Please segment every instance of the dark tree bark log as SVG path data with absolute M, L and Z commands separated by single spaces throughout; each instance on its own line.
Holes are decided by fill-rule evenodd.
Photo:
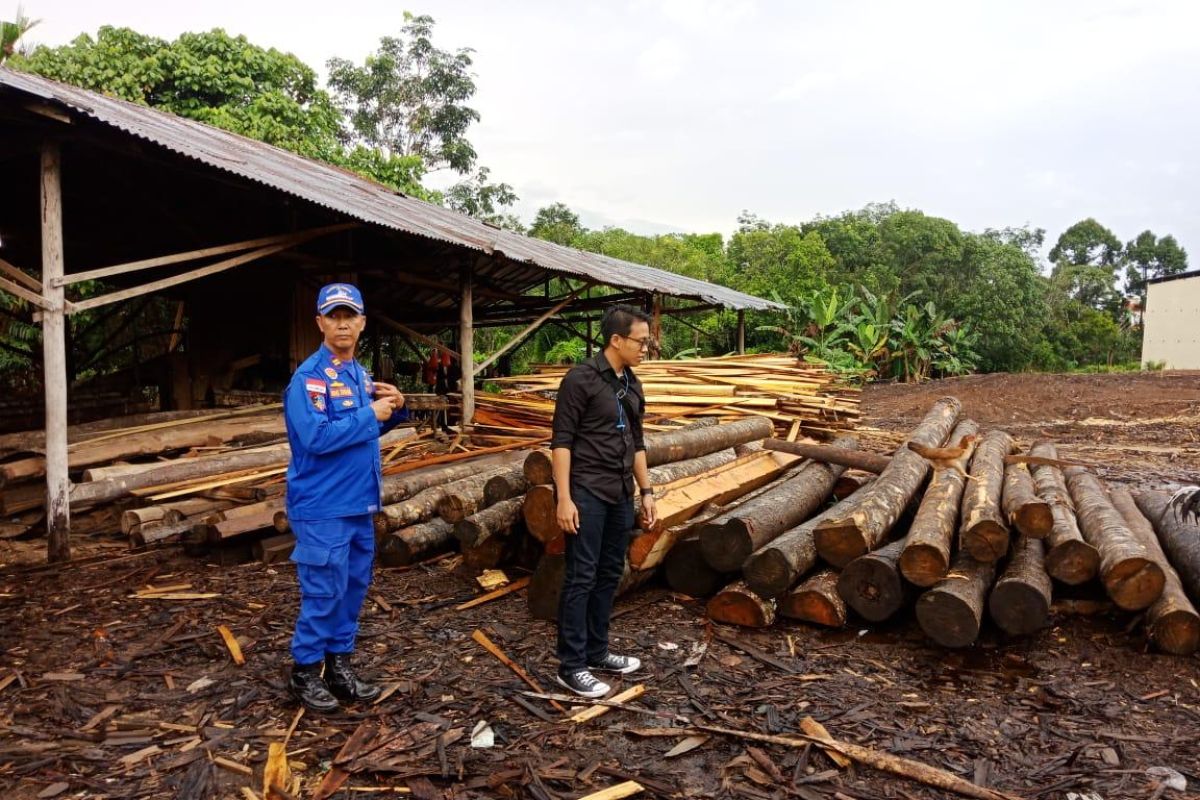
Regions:
M 752 416 L 729 423 L 694 428 L 688 427 L 679 430 L 646 435 L 647 462 L 650 467 L 695 458 L 739 445 L 767 438 L 773 435 L 773 423 L 768 417 Z
M 1162 650 L 1177 655 L 1187 655 L 1196 651 L 1200 645 L 1200 615 L 1185 593 L 1179 575 L 1167 558 L 1152 524 L 1144 515 L 1127 489 L 1115 487 L 1110 494 L 1113 505 L 1119 511 L 1134 535 L 1145 546 L 1151 557 L 1163 570 L 1165 582 L 1162 594 L 1147 610 L 1145 620 L 1149 639 Z
M 426 522 L 412 525 L 389 534 L 377 546 L 377 558 L 385 566 L 392 567 L 405 566 L 448 550 L 454 542 L 452 531 L 453 526 L 441 519 L 433 519 Z
M 427 521 L 437 516 L 439 505 L 449 494 L 459 491 L 461 486 L 480 481 L 486 481 L 491 476 L 499 473 L 493 469 L 424 489 L 405 499 L 383 507 L 375 516 L 374 522 L 377 542 L 389 533 L 414 524 Z
M 508 560 L 514 549 L 512 542 L 505 538 L 497 537 L 490 537 L 473 546 L 463 546 L 462 551 L 462 571 L 469 575 L 477 575 L 488 569 L 495 569 Z
M 929 463 L 916 453 L 906 448 L 897 452 L 879 478 L 867 489 L 868 495 L 850 516 L 825 520 L 815 530 L 816 543 L 820 556 L 835 567 L 843 567 L 855 558 L 874 549 L 882 542 L 920 488 L 930 469 Z M 957 398 L 945 397 L 938 401 L 911 435 L 910 439 L 930 447 L 940 447 L 952 430 L 961 411 L 961 403 Z
M 1165 585 L 1165 576 L 1160 566 L 1150 557 L 1150 553 L 1131 531 L 1122 516 L 1113 506 L 1103 485 L 1098 478 L 1079 466 L 1063 470 L 1076 508 L 1079 525 L 1086 540 L 1096 548 L 1100 556 L 1099 573 L 1109 597 L 1120 607 L 1126 610 L 1141 610 L 1147 608 L 1159 598 Z
M 1169 506 L 1169 495 L 1158 492 L 1142 492 L 1135 497 L 1140 509 L 1154 526 L 1162 546 L 1178 575 L 1184 589 L 1190 597 L 1200 603 L 1200 524 L 1186 519 Z
M 1045 557 L 1045 564 L 1048 574 L 1056 580 L 1069 585 L 1080 585 L 1096 577 L 1099 567 L 1099 552 L 1085 540 L 1078 527 L 1074 505 L 1059 467 L 1044 465 L 1036 465 L 1031 467 L 1037 494 L 1049 505 L 1053 521 L 1052 529 L 1047 537 L 1047 551 Z M 1056 447 L 1048 442 L 1037 442 L 1031 449 L 1030 454 L 1037 457 L 1058 460 Z
M 529 488 L 523 499 L 522 513 L 528 531 L 534 538 L 543 543 L 548 543 L 563 535 L 563 531 L 558 525 L 556 515 L 557 506 L 554 489 L 551 485 L 536 485 Z
M 846 449 L 833 445 L 793 442 L 777 439 L 767 439 L 763 444 L 763 448 L 801 456 L 814 461 L 857 469 L 876 474 L 882 473 L 891 462 L 891 457 L 867 451 Z
M 454 524 L 453 535 L 464 548 L 478 547 L 489 538 L 498 538 L 507 536 L 514 523 L 521 519 L 523 497 L 515 497 L 498 503 Z
M 454 524 L 477 512 L 486 508 L 484 497 L 484 487 L 495 473 L 484 472 L 473 476 L 461 479 L 447 486 L 443 497 L 438 501 L 437 508 L 438 515 L 446 522 Z M 519 468 L 514 467 L 500 471 L 513 476 L 521 475 Z
M 530 485 L 519 470 L 508 470 L 503 472 L 497 473 L 487 480 L 484 486 L 483 508 L 488 508 L 502 501 L 521 496 L 527 491 Z
M 676 542 L 667 555 L 664 564 L 664 575 L 668 585 L 673 590 L 692 597 L 708 597 L 730 581 L 731 575 L 714 571 L 704 558 L 701 550 L 699 537 L 693 534 Z
M 900 557 L 899 566 L 903 575 L 909 582 L 922 587 L 932 586 L 942 579 L 949 569 L 954 533 L 958 523 L 960 504 L 966 482 L 963 475 L 952 469 L 936 470 L 932 480 L 924 495 L 908 534 L 905 547 Z M 978 426 L 972 420 L 963 420 L 957 425 L 949 438 L 953 442 L 958 442 L 965 436 L 978 434 Z
M 927 636 L 943 647 L 965 647 L 976 641 L 980 632 L 985 601 L 995 577 L 996 563 L 975 560 L 968 552 L 959 551 L 946 578 L 919 598 L 916 605 L 918 623 Z
M 971 479 L 965 489 L 962 504 L 961 547 L 979 561 L 996 562 L 1007 554 L 1010 542 L 1010 531 L 1001 507 L 1005 469 L 1003 458 L 1014 451 L 1015 446 L 1010 435 L 1004 431 L 994 430 L 987 433 L 975 451 L 970 470 Z
M 747 558 L 742 567 L 744 577 L 747 583 L 756 593 L 765 598 L 781 596 L 814 566 L 818 557 L 814 536 L 815 527 L 826 519 L 845 516 L 853 512 L 865 496 L 865 490 L 860 491 L 817 516 L 785 532 Z
M 732 448 L 727 448 L 701 457 L 660 465 L 649 470 L 649 476 L 652 486 L 661 486 L 679 480 L 695 476 L 732 462 L 738 457 Z
M 838 573 L 827 568 L 806 579 L 798 586 L 785 594 L 779 599 L 778 608 L 780 615 L 829 627 L 843 627 L 846 622 L 846 604 L 837 592 Z
M 1015 463 L 1005 465 L 1003 496 L 1003 508 L 1010 525 L 1014 526 L 1022 535 L 1032 538 L 1042 539 L 1047 537 L 1053 529 L 1054 521 L 1050 506 L 1037 495 L 1031 473 L 1024 464 Z
M 525 458 L 525 451 L 508 451 L 487 455 L 466 461 L 449 464 L 434 465 L 392 475 L 386 475 L 383 479 L 381 504 L 385 506 L 394 504 L 430 487 L 439 486 L 486 471 L 498 470 L 508 466 L 519 465 Z
M 739 570 L 752 553 L 770 542 L 782 533 L 810 517 L 830 495 L 835 482 L 846 467 L 811 461 L 807 466 L 775 488 L 702 525 L 699 530 L 703 555 L 716 570 L 731 572 Z M 841 437 L 834 446 L 841 449 L 851 449 L 857 446 L 851 437 Z
M 1008 634 L 1016 636 L 1031 634 L 1045 627 L 1049 620 L 1049 611 L 1052 600 L 1052 585 L 1044 565 L 1044 540 L 1022 535 L 1014 546 L 1012 558 L 991 592 L 989 599 L 989 613 L 998 626 Z
M 749 589 L 743 581 L 737 580 L 720 591 L 710 599 L 706 607 L 709 618 L 716 622 L 756 628 L 768 627 L 775 621 L 775 600 L 765 600 Z
M 840 574 L 837 587 L 841 598 L 862 617 L 871 622 L 882 622 L 894 615 L 905 603 L 911 593 L 904 581 L 899 570 L 899 559 L 907 541 L 902 539 L 890 543 L 877 550 L 858 557 L 851 561 Z

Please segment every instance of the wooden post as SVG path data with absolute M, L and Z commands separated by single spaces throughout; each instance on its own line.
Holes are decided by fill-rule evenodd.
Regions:
M 57 143 L 46 143 L 41 151 L 41 188 L 42 294 L 48 304 L 43 316 L 44 373 L 47 499 L 47 557 L 50 562 L 70 560 L 69 531 L 70 527 L 67 440 L 67 392 L 64 288 L 59 283 L 64 274 L 61 177 L 61 151 Z
M 738 310 L 737 315 L 737 351 L 740 356 L 745 353 L 745 310 Z
M 460 365 L 462 375 L 460 383 L 462 396 L 462 413 L 461 428 L 465 430 L 471 427 L 475 410 L 473 346 L 473 295 L 472 266 L 464 265 L 460 275 L 460 281 L 462 292 L 460 311 L 460 329 L 459 333 Z
M 662 315 L 662 297 L 659 293 L 652 296 L 652 318 L 650 335 L 652 340 L 652 351 L 647 354 L 651 359 L 656 359 L 661 357 Z

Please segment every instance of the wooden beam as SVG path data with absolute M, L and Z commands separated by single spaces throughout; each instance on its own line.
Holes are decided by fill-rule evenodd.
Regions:
M 737 351 L 740 356 L 745 353 L 745 311 L 740 309 L 737 312 Z
M 45 455 L 47 490 L 46 514 L 48 562 L 66 561 L 70 559 L 69 532 L 70 528 L 67 435 L 67 395 L 65 295 L 63 287 L 53 282 L 64 274 L 61 174 L 61 151 L 57 142 L 50 141 L 43 145 L 41 153 L 41 223 L 43 296 L 46 303 L 43 323 L 45 422 Z
M 446 346 L 435 340 L 418 332 L 407 326 L 394 320 L 387 316 L 378 312 L 372 312 L 372 316 L 392 328 L 407 336 L 414 338 L 440 351 L 448 354 L 455 359 L 459 359 L 459 354 Z
M 359 227 L 359 223 L 343 223 L 304 231 L 270 236 L 218 246 L 189 251 L 171 255 L 137 261 L 61 276 L 56 285 L 65 286 L 87 280 L 95 280 L 135 271 L 165 266 L 212 256 L 282 244 L 289 246 L 307 241 L 315 237 Z
M 0 258 L 0 271 L 8 275 L 26 288 L 39 293 L 39 298 L 42 289 L 42 285 L 38 280 L 19 268 L 4 259 Z
M 8 292 L 44 310 L 49 308 L 49 304 L 41 295 L 27 289 L 15 282 L 0 276 L 0 289 Z
M 460 309 L 459 335 L 460 361 L 462 377 L 460 383 L 462 402 L 462 418 L 459 428 L 466 430 L 472 426 L 475 407 L 474 382 L 475 371 L 473 363 L 474 330 L 473 325 L 473 269 L 471 265 L 464 264 L 461 269 L 460 279 L 462 290 Z
M 70 314 L 157 291 L 224 271 L 263 258 L 305 242 L 331 231 L 327 228 L 297 235 L 287 242 L 260 248 L 244 254 L 174 276 L 127 289 L 77 302 L 69 309 Z
M 500 348 L 478 365 L 474 370 L 474 374 L 478 375 L 487 367 L 522 341 L 531 333 L 541 326 L 547 319 L 557 313 L 577 297 L 588 286 L 582 286 L 565 297 L 556 305 L 544 313 L 527 326 Z

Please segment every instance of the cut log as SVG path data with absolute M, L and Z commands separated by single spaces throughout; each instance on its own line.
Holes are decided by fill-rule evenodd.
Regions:
M 855 558 L 872 550 L 882 542 L 917 493 L 929 472 L 929 463 L 916 453 L 902 448 L 891 460 L 888 466 L 874 483 L 866 489 L 867 495 L 853 513 L 844 517 L 827 519 L 816 528 L 815 535 L 818 552 L 825 561 L 840 569 Z M 939 447 L 950 434 L 962 409 L 958 398 L 946 397 L 939 400 L 913 432 L 909 439 L 931 447 Z
M 1121 514 L 1135 537 L 1145 546 L 1151 557 L 1162 569 L 1165 581 L 1162 594 L 1146 611 L 1145 623 L 1150 641 L 1166 652 L 1178 655 L 1188 655 L 1196 651 L 1200 645 L 1200 616 L 1184 591 L 1178 574 L 1171 564 L 1161 546 L 1152 524 L 1143 514 L 1127 489 L 1115 487 L 1110 493 L 1112 503 Z
M 278 508 L 277 501 L 267 501 L 263 503 L 229 509 L 224 514 L 224 519 L 215 523 L 200 523 L 193 526 L 194 540 L 201 540 L 212 546 L 218 545 L 225 541 L 253 532 L 269 529 L 274 532 L 274 516 Z
M 523 475 L 528 485 L 553 485 L 552 455 L 551 449 L 535 449 L 527 454 L 523 462 Z
M 777 487 L 753 500 L 739 505 L 736 509 L 713 519 L 701 526 L 699 530 L 703 554 L 715 570 L 729 572 L 738 571 L 753 553 L 789 529 L 809 518 L 828 498 L 838 477 L 843 473 L 846 467 L 818 462 L 810 462 Z M 841 437 L 834 446 L 840 449 L 852 449 L 858 445 L 851 437 Z
M 927 636 L 943 647 L 965 647 L 975 642 L 980 632 L 986 598 L 995 577 L 996 565 L 994 561 L 978 561 L 967 552 L 959 551 L 946 578 L 924 593 L 916 603 L 916 615 L 920 626 Z
M 754 592 L 741 580 L 737 580 L 720 591 L 710 599 L 706 607 L 708 617 L 715 622 L 757 628 L 768 627 L 775 621 L 776 601 L 764 599 Z
M 735 461 L 739 456 L 731 447 L 704 456 L 661 465 L 652 468 L 647 472 L 652 486 L 661 486 L 705 473 Z M 758 442 L 746 444 L 746 450 L 741 455 L 747 455 L 762 450 Z
M 996 562 L 1007 554 L 1010 543 L 1010 530 L 1001 506 L 1005 473 L 1004 456 L 1014 452 L 1015 446 L 1011 436 L 1004 431 L 994 430 L 988 432 L 976 449 L 970 468 L 971 479 L 965 490 L 962 505 L 960 540 L 961 547 L 979 561 Z
M 477 575 L 486 570 L 495 569 L 507 561 L 514 548 L 514 544 L 504 537 L 493 536 L 482 540 L 478 545 L 462 547 L 462 561 L 461 568 L 467 575 Z
M 291 532 L 291 527 L 287 515 L 286 509 L 275 512 L 274 521 L 273 519 L 275 530 L 282 534 Z M 376 516 L 376 530 L 375 532 L 377 542 L 381 536 L 378 529 L 378 516 Z
M 453 535 L 465 549 L 479 547 L 486 539 L 506 537 L 511 527 L 521 518 L 523 497 L 515 497 L 498 503 L 454 524 Z
M 449 549 L 454 542 L 452 532 L 453 526 L 441 519 L 432 519 L 426 522 L 409 526 L 388 534 L 381 543 L 377 544 L 377 558 L 383 566 L 393 567 L 406 566 Z
M 481 482 L 485 483 L 491 477 L 507 470 L 486 469 L 475 474 L 424 489 L 409 497 L 392 504 L 384 506 L 375 516 L 374 521 L 377 542 L 389 533 L 414 524 L 427 521 L 438 515 L 439 506 L 448 495 L 462 491 L 471 492 L 470 486 Z
M 252 544 L 252 554 L 254 558 L 265 564 L 277 563 L 287 561 L 290 557 L 295 545 L 295 537 L 291 534 L 282 534 L 257 541 Z
M 1045 557 L 1046 570 L 1052 578 L 1068 585 L 1080 585 L 1095 578 L 1099 569 L 1099 551 L 1085 540 L 1078 527 L 1074 505 L 1059 467 L 1045 465 L 1032 466 L 1035 486 L 1038 494 L 1049 506 L 1053 522 L 1051 530 L 1047 537 L 1048 548 Z M 1031 448 L 1030 455 L 1050 460 L 1058 460 L 1058 454 L 1054 445 L 1047 442 L 1038 442 Z
M 544 543 L 548 543 L 562 536 L 563 532 L 557 522 L 557 503 L 554 488 L 550 485 L 536 485 L 529 488 L 523 499 L 522 513 L 528 531 L 536 539 Z
M 235 502 L 228 500 L 216 500 L 204 497 L 194 497 L 161 503 L 160 506 L 165 509 L 164 521 L 170 524 L 178 523 L 185 519 L 221 513 L 235 506 Z
M 528 489 L 530 485 L 520 471 L 511 469 L 496 473 L 489 478 L 484 485 L 484 492 L 483 507 L 488 508 L 502 501 L 522 496 Z
M 1100 556 L 1099 573 L 1107 593 L 1116 605 L 1126 610 L 1141 610 L 1147 608 L 1159 598 L 1165 585 L 1165 576 L 1160 566 L 1152 559 L 1148 550 L 1134 535 L 1119 512 L 1114 508 L 1103 485 L 1095 475 L 1080 467 L 1068 467 L 1064 471 L 1070 493 L 1075 505 L 1080 528 L 1086 540 L 1096 548 Z
M 1184 589 L 1194 602 L 1200 603 L 1200 524 L 1190 521 L 1169 506 L 1169 495 L 1159 492 L 1142 492 L 1135 497 L 1140 509 L 1151 522 L 1157 532 L 1160 543 L 1177 573 Z
M 882 473 L 891 462 L 890 457 L 867 451 L 842 448 L 838 446 L 803 442 L 789 442 L 778 439 L 768 439 L 762 444 L 765 449 L 788 453 L 822 463 L 833 464 L 877 474 Z
M 176 522 L 149 522 L 139 526 L 129 534 L 130 548 L 137 548 L 179 537 L 189 536 L 200 520 L 186 518 Z M 200 535 L 196 534 L 197 542 Z
M 853 512 L 866 495 L 861 491 L 828 509 L 819 515 L 785 532 L 750 555 L 741 566 L 746 583 L 757 593 L 764 598 L 778 597 L 785 592 L 813 567 L 817 558 L 814 531 L 817 525 L 829 518 L 843 517 Z
M 1013 526 L 1024 536 L 1041 539 L 1047 537 L 1053 528 L 1054 521 L 1050 506 L 1037 495 L 1031 473 L 1026 465 L 1018 463 L 1005 465 L 1004 482 L 1002 497 L 1003 508 L 1009 522 Z
M 949 569 L 954 535 L 958 523 L 961 500 L 967 482 L 964 475 L 952 469 L 941 469 L 936 471 L 930 484 L 923 497 L 908 534 L 905 547 L 900 557 L 899 566 L 902 574 L 909 582 L 922 587 L 932 586 L 944 578 Z M 972 420 L 964 420 L 956 426 L 949 440 L 959 442 L 964 437 L 978 435 L 978 426 Z M 968 448 L 974 450 L 973 442 Z
M 144 524 L 163 521 L 167 511 L 164 506 L 159 505 L 127 510 L 121 513 L 119 525 L 122 533 L 127 536 L 136 531 Z
M 438 501 L 437 508 L 438 515 L 446 522 L 453 524 L 484 508 L 484 487 L 494 473 L 490 472 L 482 472 L 473 476 L 460 479 L 445 487 L 445 492 L 442 498 Z M 513 476 L 521 474 L 519 469 L 512 467 L 509 471 Z
M 679 430 L 646 435 L 647 463 L 651 467 L 703 456 L 742 444 L 767 438 L 773 434 L 773 423 L 768 417 L 753 416 L 719 425 L 693 427 L 689 426 Z
M 1017 540 L 1009 563 L 991 591 L 988 606 L 990 615 L 999 627 L 1010 635 L 1018 636 L 1031 634 L 1047 626 L 1052 598 L 1052 585 L 1044 565 L 1045 544 L 1043 540 L 1022 535 Z
M 485 470 L 498 470 L 506 466 L 519 465 L 525 458 L 525 451 L 514 450 L 490 454 L 450 464 L 436 464 L 391 475 L 385 475 L 383 479 L 381 505 L 391 505 L 430 487 L 444 485 L 453 481 L 473 476 Z
M 899 559 L 907 541 L 903 539 L 889 543 L 880 549 L 855 558 L 842 570 L 838 580 L 837 589 L 842 599 L 862 617 L 871 622 L 882 622 L 894 615 L 905 603 L 911 593 L 899 570 Z
M 699 537 L 693 534 L 677 541 L 666 556 L 664 563 L 664 577 L 669 587 L 675 591 L 691 597 L 708 597 L 730 582 L 731 575 L 714 570 L 703 557 Z
M 779 599 L 778 606 L 779 613 L 783 616 L 829 627 L 843 627 L 846 622 L 846 604 L 837 591 L 838 574 L 827 567 L 805 580 L 798 586 L 785 594 Z

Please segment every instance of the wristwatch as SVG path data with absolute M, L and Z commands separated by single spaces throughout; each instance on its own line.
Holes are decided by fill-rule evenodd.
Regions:
M 648 496 L 652 496 L 654 491 L 652 487 L 644 487 L 640 489 L 640 493 L 642 497 Z

